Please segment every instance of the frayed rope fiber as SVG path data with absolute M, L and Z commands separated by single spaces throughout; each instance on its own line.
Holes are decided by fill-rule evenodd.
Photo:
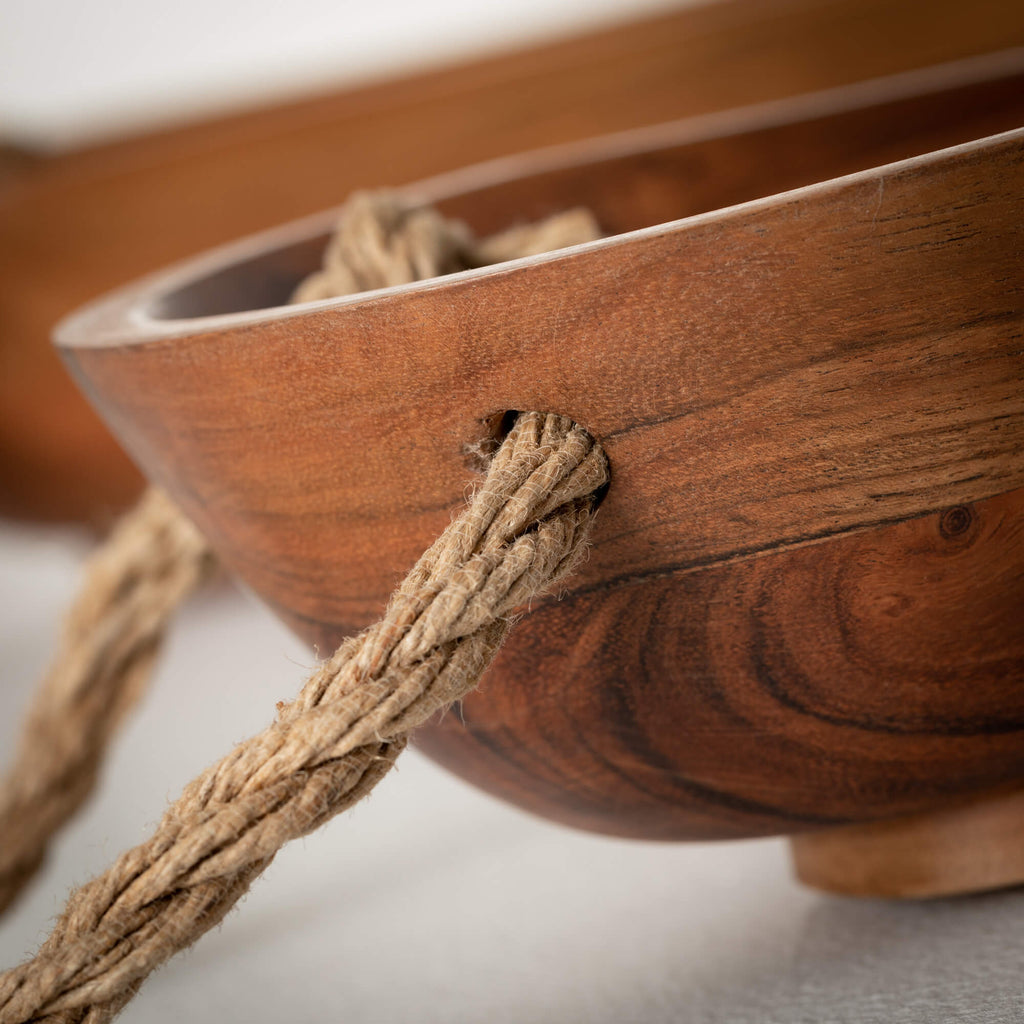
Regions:
M 34 958 L 0 977 L 0 1024 L 38 1020 L 94 1023 L 109 1020 L 127 1003 L 150 972 L 219 922 L 288 840 L 307 834 L 367 794 L 390 768 L 412 730 L 474 688 L 507 635 L 514 612 L 564 579 L 583 553 L 599 495 L 608 481 L 607 461 L 600 446 L 579 426 L 558 415 L 533 412 L 519 414 L 468 506 L 425 553 L 393 595 L 380 622 L 348 641 L 311 675 L 294 702 L 280 707 L 275 722 L 192 781 L 147 842 L 123 854 L 107 872 L 74 892 L 52 932 Z M 299 288 L 297 301 L 408 280 L 581 241 L 597 235 L 591 218 L 576 211 L 475 244 L 464 228 L 389 195 L 362 194 L 349 203 L 321 273 Z M 192 569 L 196 579 L 206 571 L 205 553 Z M 178 584 L 178 601 L 191 587 Z M 162 605 L 160 629 L 170 612 Z M 98 764 L 101 742 L 89 763 Z

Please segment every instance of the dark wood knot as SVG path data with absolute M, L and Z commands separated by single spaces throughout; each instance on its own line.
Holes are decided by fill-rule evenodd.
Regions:
M 961 536 L 967 532 L 975 521 L 976 515 L 972 507 L 968 505 L 957 505 L 948 509 L 941 514 L 939 522 L 939 532 L 945 539 L 953 539 Z

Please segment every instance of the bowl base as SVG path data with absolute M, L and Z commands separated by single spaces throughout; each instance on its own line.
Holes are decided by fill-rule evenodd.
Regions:
M 864 825 L 854 825 L 791 837 L 791 849 L 797 878 L 808 886 L 843 895 L 895 898 L 924 898 L 967 894 L 1024 884 L 1024 788 L 986 796 L 949 809 Z

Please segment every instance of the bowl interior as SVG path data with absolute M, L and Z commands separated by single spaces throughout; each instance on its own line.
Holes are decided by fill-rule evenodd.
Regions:
M 997 65 L 995 77 L 971 81 L 985 70 L 971 62 L 689 120 L 495 162 L 425 183 L 414 192 L 482 235 L 579 205 L 590 208 L 607 234 L 616 235 L 764 197 L 1010 129 L 1024 121 L 1024 59 L 1020 57 Z M 151 296 L 145 313 L 154 320 L 181 320 L 284 306 L 301 278 L 318 268 L 335 217 L 328 212 L 295 228 L 230 248 L 219 265 L 205 262 L 192 278 Z

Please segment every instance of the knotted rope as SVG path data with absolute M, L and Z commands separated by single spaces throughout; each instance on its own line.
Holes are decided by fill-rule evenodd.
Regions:
M 520 415 L 495 455 L 470 505 L 425 553 L 390 600 L 382 620 L 346 643 L 309 678 L 296 700 L 280 707 L 276 721 L 191 782 L 148 841 L 121 856 L 107 872 L 74 892 L 53 931 L 34 958 L 0 977 L 0 1024 L 37 1020 L 95 1022 L 109 1020 L 130 998 L 152 970 L 218 923 L 286 842 L 311 831 L 368 793 L 402 751 L 410 731 L 472 690 L 508 633 L 513 612 L 566 577 L 583 551 L 598 496 L 608 479 L 605 454 L 587 433 L 564 417 L 533 412 Z M 298 299 L 371 280 L 391 284 L 405 272 L 430 277 L 434 268 L 472 265 L 484 251 L 527 251 L 540 235 L 561 246 L 593 236 L 593 224 L 577 216 L 504 235 L 477 246 L 463 229 L 435 217 L 428 229 L 421 213 L 390 197 L 360 196 L 343 219 L 341 233 L 357 231 L 358 239 L 336 239 L 322 275 L 299 289 Z M 362 213 L 378 210 L 362 228 Z

